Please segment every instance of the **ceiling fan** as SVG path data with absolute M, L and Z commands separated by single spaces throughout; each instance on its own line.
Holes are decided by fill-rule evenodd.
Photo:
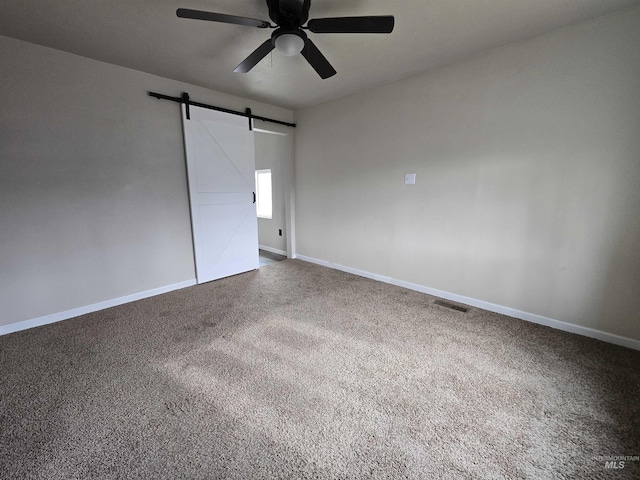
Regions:
M 392 33 L 394 26 L 394 16 L 371 16 L 324 18 L 308 20 L 311 0 L 266 0 L 270 18 L 276 25 L 263 20 L 224 14 L 180 8 L 176 13 L 178 17 L 183 18 L 219 22 L 261 28 L 271 28 L 275 29 L 270 37 L 233 70 L 238 73 L 247 73 L 274 49 L 286 56 L 294 56 L 300 52 L 323 80 L 336 74 L 336 71 L 304 31 L 304 29 L 316 34 L 333 33 Z

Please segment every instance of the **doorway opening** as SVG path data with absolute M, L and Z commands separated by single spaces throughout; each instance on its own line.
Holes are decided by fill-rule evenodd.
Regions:
M 269 133 L 254 129 L 255 149 L 255 183 L 259 254 L 259 267 L 267 266 L 287 258 L 288 242 L 287 201 L 286 186 L 288 179 L 287 173 L 288 163 L 292 148 L 291 137 L 287 135 Z

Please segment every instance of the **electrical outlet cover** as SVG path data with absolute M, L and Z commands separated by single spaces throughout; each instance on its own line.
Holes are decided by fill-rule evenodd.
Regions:
M 407 173 L 404 177 L 404 181 L 405 185 L 415 185 L 416 183 L 416 175 L 415 173 L 411 174 Z

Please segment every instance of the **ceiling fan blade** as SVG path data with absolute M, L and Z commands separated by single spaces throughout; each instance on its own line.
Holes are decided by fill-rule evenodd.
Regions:
M 360 17 L 349 17 L 327 18 L 313 19 L 309 21 L 307 26 L 310 31 L 314 33 L 390 33 L 393 31 L 395 20 L 393 16 L 364 16 Z
M 181 8 L 176 11 L 176 15 L 181 18 L 183 18 L 210 21 L 233 24 L 253 27 L 264 28 L 270 27 L 270 23 L 261 20 L 244 17 L 194 10 Z
M 336 71 L 316 46 L 309 38 L 307 38 L 303 49 L 301 53 L 322 79 L 326 79 L 336 74 Z
M 242 62 L 234 71 L 236 73 L 246 73 L 250 71 L 256 65 L 267 55 L 275 48 L 270 38 L 261 45 Z

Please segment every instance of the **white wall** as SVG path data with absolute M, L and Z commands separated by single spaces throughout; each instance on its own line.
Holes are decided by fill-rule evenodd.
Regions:
M 635 339 L 640 339 L 640 112 L 640 9 L 634 9 L 512 45 L 458 64 L 297 112 L 296 153 L 296 221 L 298 254 Z M 417 186 L 403 186 L 403 173 L 417 173 Z
M 153 99 L 145 94 L 149 89 L 176 96 L 185 90 L 195 100 L 240 110 L 250 106 L 255 114 L 292 122 L 293 112 L 11 39 L 0 37 L 0 236 L 0 326 L 48 315 L 194 279 L 194 270 L 185 166 L 179 104 Z
M 258 225 L 259 245 L 285 252 L 287 251 L 287 238 L 285 196 L 285 188 L 287 177 L 287 169 L 293 160 L 293 134 L 283 135 L 264 133 L 255 133 L 256 163 L 256 169 L 271 169 L 272 177 L 272 192 L 273 212 L 272 219 L 258 218 Z M 282 236 L 278 235 L 281 228 Z M 272 125 L 267 128 L 274 128 Z

